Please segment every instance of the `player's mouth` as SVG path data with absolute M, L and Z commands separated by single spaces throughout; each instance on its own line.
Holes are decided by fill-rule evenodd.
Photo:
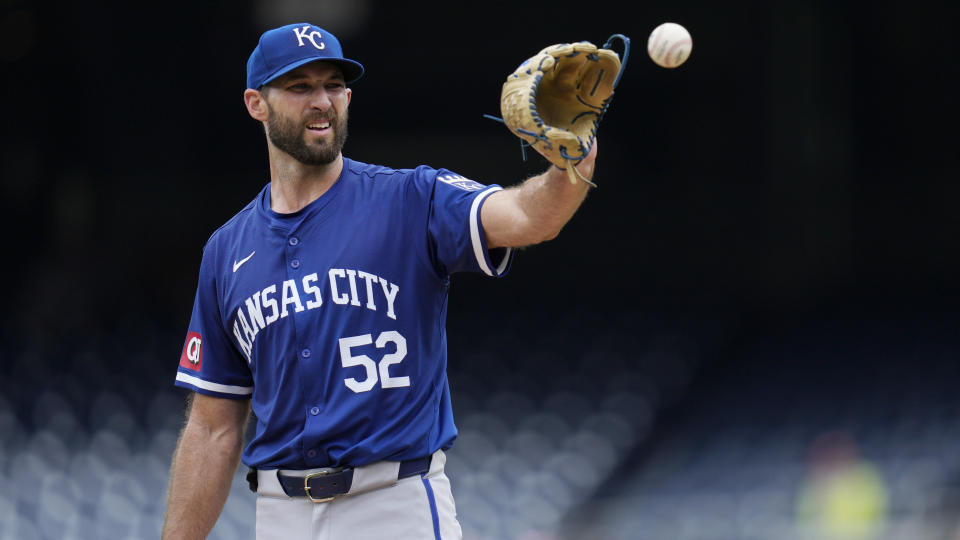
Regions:
M 331 128 L 331 123 L 328 121 L 323 121 L 321 122 L 312 122 L 307 124 L 307 129 L 314 132 L 324 132 Z

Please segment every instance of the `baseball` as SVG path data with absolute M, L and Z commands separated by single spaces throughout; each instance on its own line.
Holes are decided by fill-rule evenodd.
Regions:
M 666 22 L 656 27 L 651 33 L 648 40 L 647 48 L 650 58 L 657 64 L 665 68 L 675 68 L 684 63 L 690 56 L 692 49 L 692 39 L 688 31 L 681 25 L 670 22 Z

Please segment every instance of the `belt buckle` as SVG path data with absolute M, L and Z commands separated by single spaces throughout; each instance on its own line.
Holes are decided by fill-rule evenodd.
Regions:
M 306 495 L 311 502 L 318 503 L 325 503 L 331 501 L 336 497 L 334 496 L 323 498 L 315 498 L 311 495 L 310 490 L 309 482 L 312 478 L 325 476 L 339 472 L 334 470 L 328 471 L 321 471 L 308 474 L 304 478 L 304 489 Z

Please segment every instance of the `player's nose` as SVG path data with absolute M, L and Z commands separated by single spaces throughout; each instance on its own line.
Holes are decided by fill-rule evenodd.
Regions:
M 325 111 L 331 107 L 331 99 L 326 89 L 321 87 L 316 90 L 312 95 L 310 104 L 312 108 L 322 111 Z

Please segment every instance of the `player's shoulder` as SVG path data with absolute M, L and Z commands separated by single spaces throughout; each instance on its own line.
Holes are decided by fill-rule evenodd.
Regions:
M 382 165 L 366 163 L 344 157 L 344 167 L 353 176 L 361 180 L 376 181 L 398 182 L 419 180 L 424 181 L 432 181 L 446 170 L 435 168 L 429 165 L 422 164 L 411 168 L 396 168 Z
M 345 168 L 355 177 L 361 180 L 386 183 L 405 183 L 411 185 L 417 185 L 421 189 L 432 189 L 434 184 L 446 185 L 462 191 L 471 192 L 479 191 L 487 187 L 483 184 L 447 169 L 439 168 L 424 164 L 411 168 L 393 168 L 380 165 L 369 164 L 345 158 Z

